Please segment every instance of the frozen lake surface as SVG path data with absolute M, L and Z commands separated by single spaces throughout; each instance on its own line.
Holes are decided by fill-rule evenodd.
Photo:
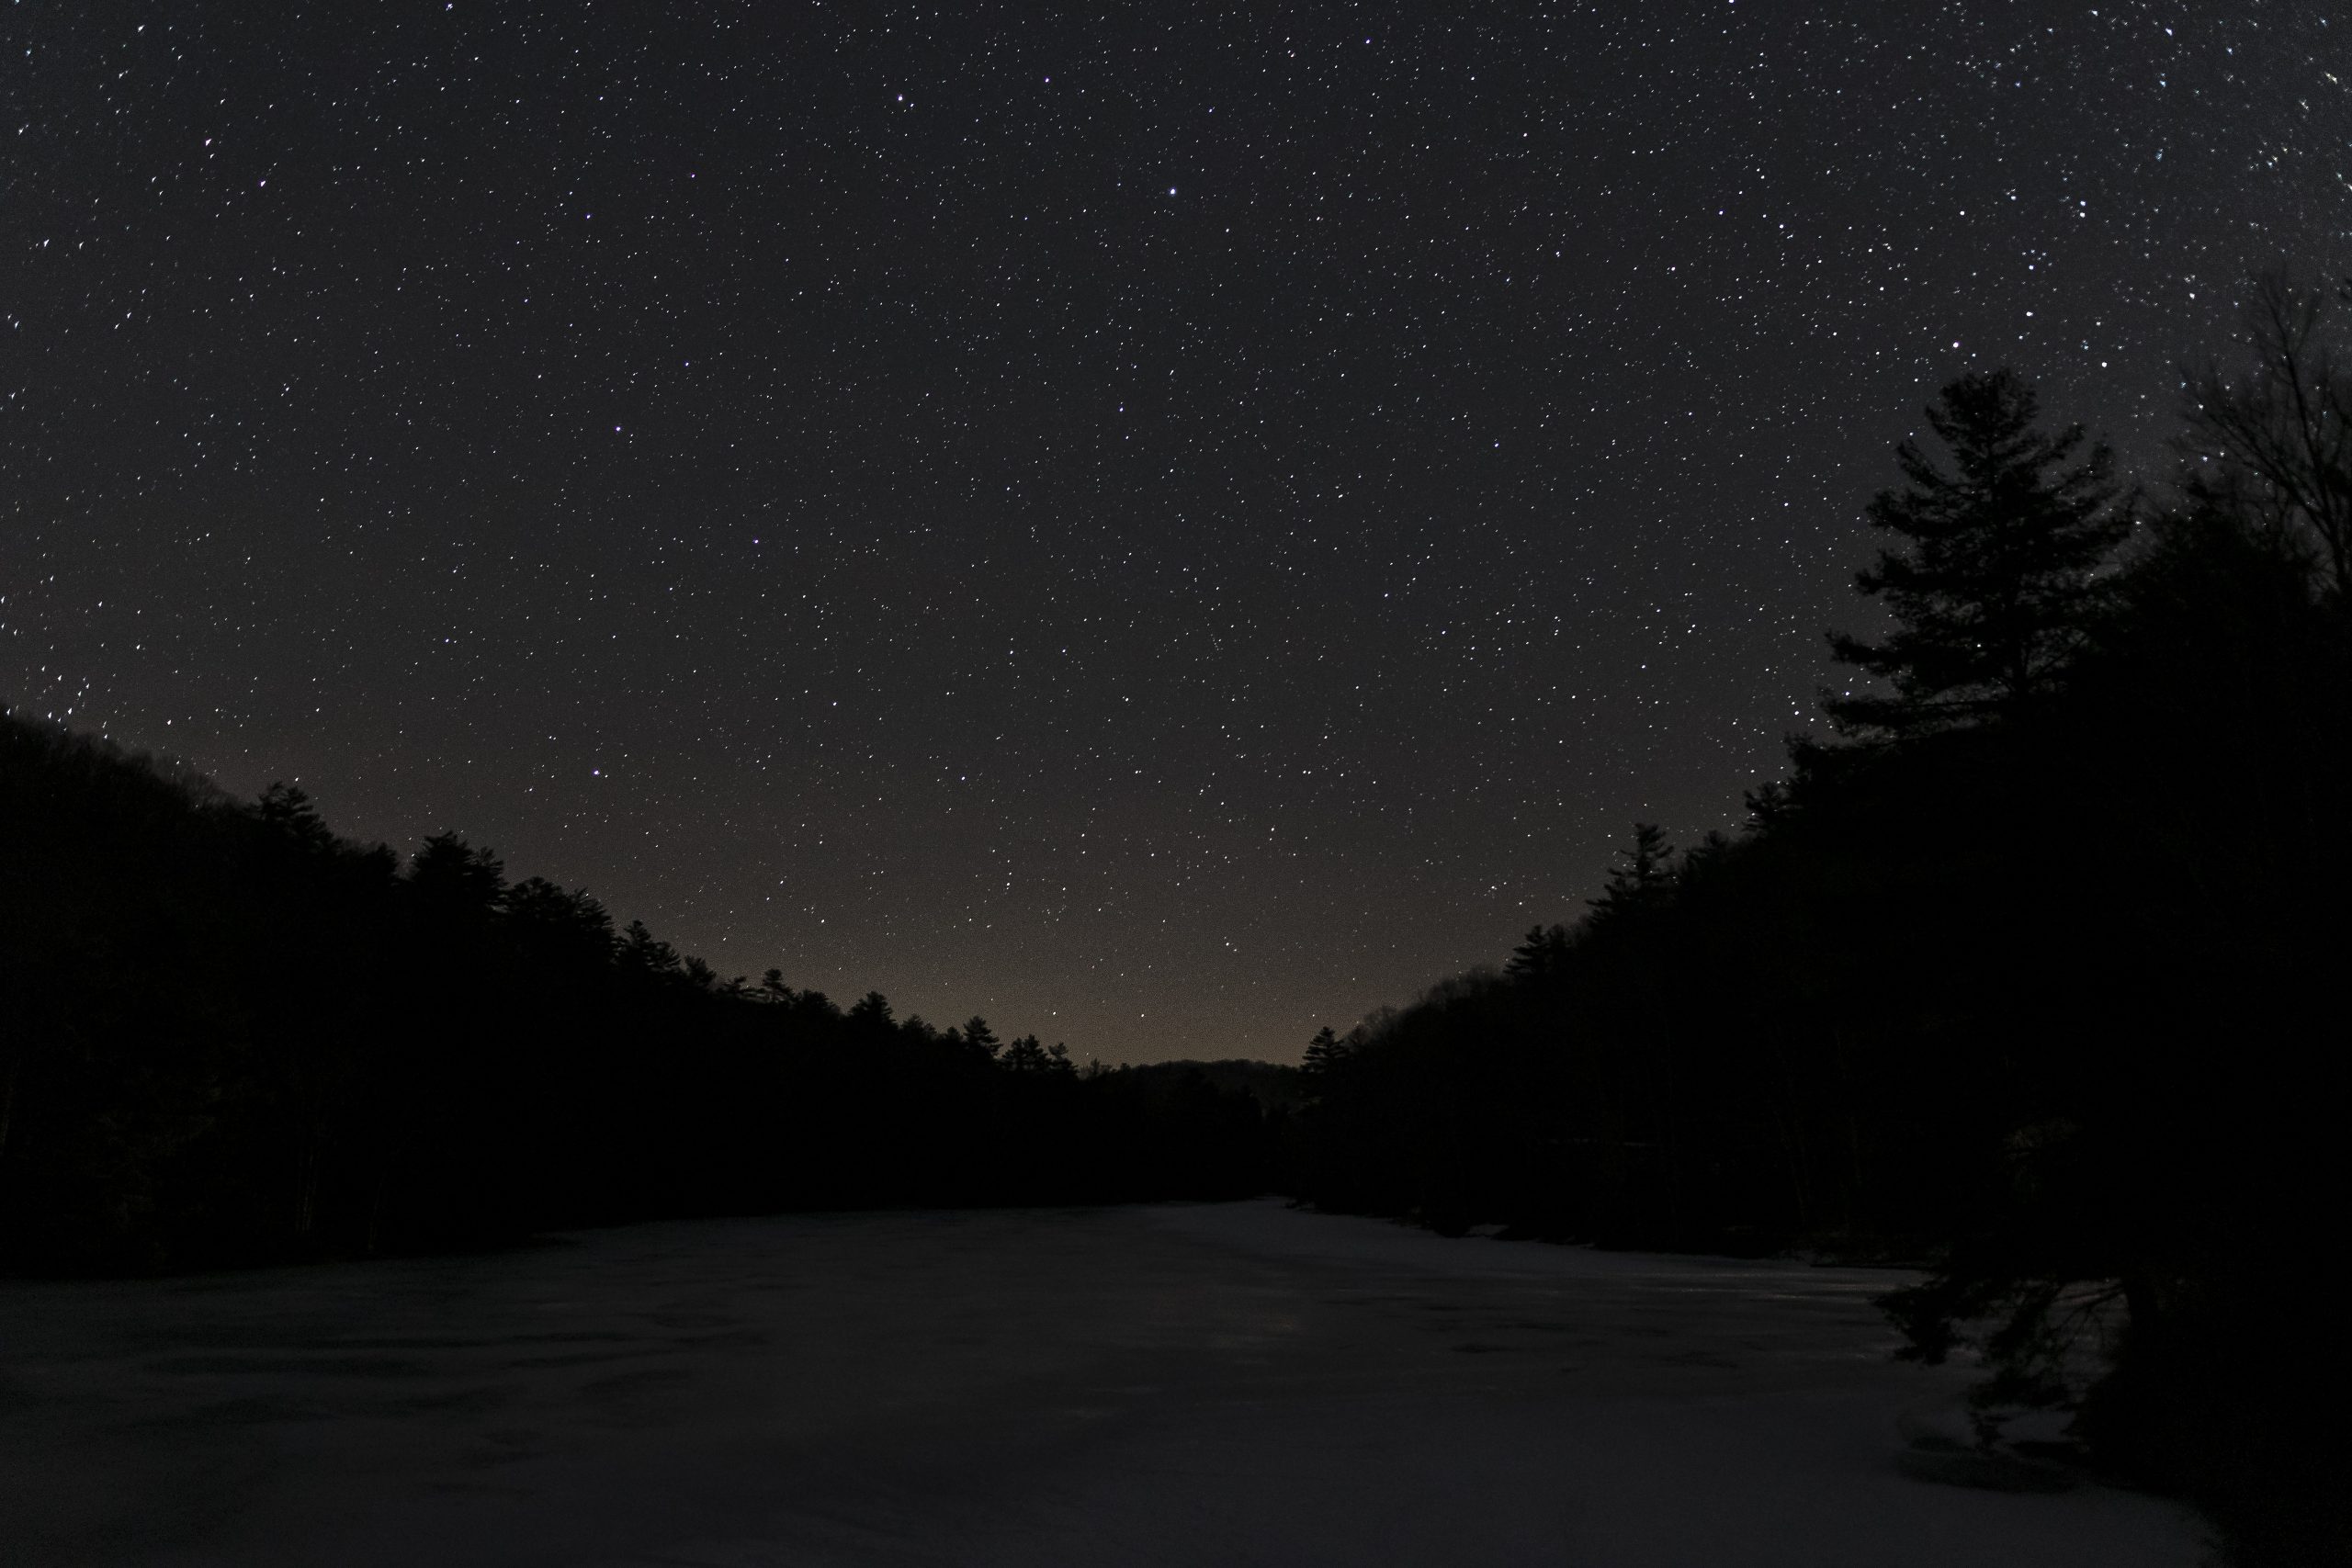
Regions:
M 1453 1239 L 1265 1202 L 1108 1210 L 849 1214 L 652 1225 L 574 1235 L 521 1252 L 135 1282 L 0 1284 L 0 1560 L 11 1564 L 594 1565 L 2188 1565 L 2203 1557 L 2195 1522 L 2168 1504 L 2105 1489 L 2024 1495 L 1924 1483 L 1900 1471 L 1899 1416 L 1951 1399 L 1960 1376 L 1889 1363 L 1893 1335 L 1868 1303 L 1888 1274 Z

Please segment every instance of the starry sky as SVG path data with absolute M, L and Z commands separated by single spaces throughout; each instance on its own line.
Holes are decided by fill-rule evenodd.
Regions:
M 1933 389 L 1967 367 L 2010 363 L 2153 472 L 2173 425 L 2182 357 L 2228 346 L 2232 300 L 2254 267 L 2336 265 L 2352 246 L 2352 26 L 2317 4 L 1673 0 L 1363 5 L 672 3 L 239 4 L 12 0 L 0 210 L 0 701 L 187 761 L 241 794 L 299 779 L 343 832 L 402 846 L 448 826 L 737 971 L 1057 1038 L 1079 1058 L 1272 1057 L 1578 911 L 1632 820 L 1729 828 L 1829 680 L 1823 629 L 1871 624 L 1848 584 L 1873 547 L 1860 513 Z

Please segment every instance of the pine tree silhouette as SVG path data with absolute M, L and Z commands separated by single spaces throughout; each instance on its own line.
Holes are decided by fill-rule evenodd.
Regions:
M 1965 375 L 1945 387 L 1925 415 L 1948 453 L 1940 463 L 1906 438 L 1895 451 L 1908 488 L 1880 492 L 1867 508 L 1870 522 L 1904 540 L 1855 579 L 1862 593 L 1883 597 L 1897 624 L 1885 639 L 1872 644 L 1845 632 L 1829 634 L 1834 656 L 1893 684 L 1894 694 L 1824 694 L 1823 708 L 1844 733 L 1893 739 L 1974 720 L 2034 701 L 2055 686 L 2095 616 L 2099 596 L 2095 574 L 2131 527 L 2128 511 L 2119 506 L 2111 453 L 2104 444 L 2088 445 L 2079 425 L 2045 434 L 2034 391 L 2012 371 L 2001 369 Z

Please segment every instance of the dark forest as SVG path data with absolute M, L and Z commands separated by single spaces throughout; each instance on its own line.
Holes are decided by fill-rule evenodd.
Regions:
M 1988 1355 L 1984 1404 L 2081 1403 L 2076 1429 L 2103 1465 L 2202 1497 L 2267 1561 L 2341 1560 L 2343 1438 L 2327 1417 L 2346 1394 L 2328 1222 L 2348 1197 L 2340 1127 L 2347 1082 L 2331 980 L 2342 968 L 2352 850 L 2337 785 L 2352 766 L 2352 380 L 2327 334 L 2352 299 L 2270 279 L 2256 293 L 2254 366 L 2193 373 L 2179 472 L 2160 491 L 2129 491 L 2083 434 L 2041 423 L 2030 389 L 2006 373 L 1962 378 L 1926 413 L 1938 439 L 1897 454 L 1906 482 L 1870 508 L 1889 548 L 1859 582 L 1893 612 L 1883 641 L 1834 636 L 1837 656 L 1883 682 L 1823 700 L 1840 739 L 1793 745 L 1789 777 L 1752 795 L 1747 829 L 1675 849 L 1656 825 L 1639 825 L 1588 914 L 1532 931 L 1500 968 L 1445 980 L 1411 1004 L 1309 1046 L 1298 1185 L 1319 1204 L 1606 1246 L 1768 1251 L 1809 1245 L 1840 1255 L 1939 1260 L 1930 1280 L 1886 1300 L 1917 1357 L 1939 1360 L 1967 1341 Z
M 2091 1461 L 2117 1476 L 2195 1495 L 2254 1552 L 2319 1561 L 2346 1539 L 2340 1438 L 2308 1440 L 2346 1396 L 2330 1245 L 2345 1199 L 2340 974 L 2352 847 L 2340 796 L 2352 760 L 2352 376 L 2330 347 L 2352 296 L 2272 280 L 2258 293 L 2253 361 L 2193 376 L 2177 472 L 2140 487 L 2008 372 L 1970 374 L 1944 389 L 1870 513 L 1887 547 L 1858 582 L 1888 630 L 1832 638 L 1858 685 L 1823 698 L 1836 738 L 1793 743 L 1787 778 L 1751 794 L 1746 829 L 1682 844 L 1640 823 L 1587 913 L 1532 930 L 1511 954 L 1308 1046 L 1305 1066 L 1079 1069 L 1063 1046 L 898 1016 L 878 993 L 842 1007 L 779 969 L 730 980 L 576 890 L 508 875 L 493 852 L 444 832 L 407 856 L 340 840 L 299 789 L 233 801 L 192 774 L 20 716 L 0 725 L 0 1258 L 12 1272 L 134 1272 L 506 1244 L 544 1230 L 650 1218 L 881 1205 L 1071 1204 L 1287 1192 L 1314 1206 L 1559 1242 L 1929 1264 L 1885 1303 L 1920 1359 L 1981 1347 L 1993 1404 L 2074 1404 Z
M 253 805 L 89 739 L 10 716 L 5 723 L 6 1059 L 0 1074 L 0 1252 L 13 1269 L 147 1270 L 504 1243 L 544 1228 L 658 1217 L 908 1203 L 1089 1202 L 1251 1194 L 1274 1182 L 1273 1136 L 1256 1099 L 1190 1065 L 1086 1072 L 1032 1035 L 1000 1041 L 983 1018 L 939 1030 L 869 994 L 844 1008 L 771 970 L 757 983 L 720 977 L 633 921 L 622 930 L 593 897 L 533 878 L 509 883 L 493 852 L 442 833 L 408 857 L 337 840 L 300 791 L 276 786 Z

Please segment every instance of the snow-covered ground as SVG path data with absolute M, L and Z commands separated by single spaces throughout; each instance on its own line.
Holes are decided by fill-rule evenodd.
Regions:
M 2030 1495 L 1930 1483 L 1904 1472 L 1898 1417 L 1951 1398 L 1960 1376 L 1890 1363 L 1891 1334 L 1868 1303 L 1887 1274 L 1462 1240 L 1261 1203 L 1109 1210 L 839 1215 L 666 1224 L 576 1235 L 521 1252 L 140 1282 L 0 1285 L 0 1562 L 15 1564 L 609 1565 L 2188 1565 L 2202 1558 L 2195 1522 L 2167 1504 L 2100 1488 Z

